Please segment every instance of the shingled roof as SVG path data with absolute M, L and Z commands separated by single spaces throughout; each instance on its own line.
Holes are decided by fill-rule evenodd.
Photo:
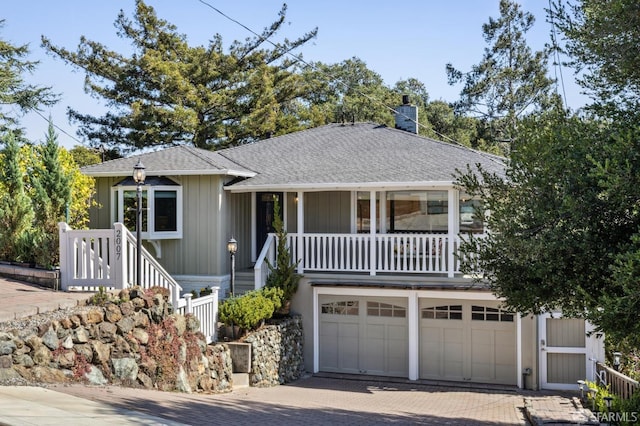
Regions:
M 236 183 L 229 189 L 233 191 L 260 190 L 331 188 L 341 189 L 361 187 L 395 187 L 425 185 L 446 185 L 452 183 L 456 169 L 464 170 L 467 164 L 473 166 L 479 162 L 486 170 L 502 174 L 504 169 L 504 159 L 499 157 L 457 145 L 425 138 L 412 133 L 372 123 L 357 123 L 353 124 L 332 124 L 285 135 L 250 144 L 224 150 L 219 153 L 231 161 L 255 172 L 256 176 Z
M 84 167 L 80 170 L 85 174 L 96 177 L 119 176 L 127 176 L 131 174 L 134 166 L 140 158 L 145 167 L 147 175 L 152 176 L 183 175 L 224 175 L 249 177 L 255 175 L 255 173 L 240 166 L 215 152 L 188 146 L 177 146 L 158 151 L 146 153 L 130 157 L 117 159 Z
M 187 146 L 181 146 L 84 167 L 83 173 L 93 176 L 128 176 L 139 158 L 143 162 L 149 176 L 217 174 L 244 177 L 226 188 L 232 191 L 267 191 L 271 190 L 381 188 L 400 188 L 404 187 L 449 185 L 453 182 L 456 169 L 465 169 L 467 165 L 481 164 L 485 170 L 503 174 L 504 159 L 496 156 L 453 144 L 438 141 L 373 123 L 356 123 L 352 124 L 331 124 L 214 152 Z

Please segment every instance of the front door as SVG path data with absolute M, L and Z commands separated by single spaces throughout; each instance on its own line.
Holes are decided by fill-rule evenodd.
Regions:
M 268 234 L 274 232 L 273 224 L 274 218 L 274 205 L 276 200 L 278 201 L 280 208 L 280 218 L 283 219 L 283 206 L 282 202 L 283 198 L 283 193 L 267 192 L 261 192 L 256 194 L 257 199 L 256 208 L 256 246 L 258 254 L 261 251 L 266 241 Z

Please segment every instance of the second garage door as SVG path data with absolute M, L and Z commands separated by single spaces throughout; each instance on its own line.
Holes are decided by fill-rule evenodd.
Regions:
M 420 377 L 426 379 L 461 381 L 504 384 L 517 384 L 516 360 L 516 348 L 515 315 L 499 308 L 498 302 L 420 299 Z
M 387 298 L 344 296 L 327 296 L 320 296 L 319 305 L 320 316 L 319 333 L 319 366 L 321 371 L 361 374 L 408 377 L 408 338 L 407 315 L 407 298 Z

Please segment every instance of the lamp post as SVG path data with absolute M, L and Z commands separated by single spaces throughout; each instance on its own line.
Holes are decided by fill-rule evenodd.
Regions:
M 141 242 L 142 212 L 142 187 L 144 184 L 146 176 L 145 168 L 140 159 L 139 158 L 137 163 L 134 167 L 133 174 L 133 179 L 137 186 L 137 195 L 136 218 L 136 229 L 137 251 L 136 276 L 136 285 L 139 286 L 141 285 Z
M 234 295 L 235 273 L 235 255 L 237 251 L 238 245 L 236 240 L 232 237 L 227 244 L 227 249 L 230 255 L 231 262 L 230 283 L 230 294 L 232 298 Z

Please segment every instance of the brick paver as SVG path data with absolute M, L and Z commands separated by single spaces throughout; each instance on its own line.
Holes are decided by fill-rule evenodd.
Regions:
M 71 292 L 57 291 L 33 284 L 29 284 L 14 280 L 0 277 L 0 295 L 2 302 L 0 305 L 0 322 L 13 320 L 18 318 L 22 318 L 40 313 L 66 308 L 71 308 L 89 299 L 93 293 L 89 292 Z
M 299 380 L 291 384 L 268 388 L 241 388 L 227 394 L 208 395 L 198 394 L 180 394 L 148 390 L 114 387 L 94 387 L 82 385 L 56 385 L 52 390 L 133 410 L 192 425 L 218 424 L 239 425 L 270 425 L 303 424 L 308 426 L 334 424 L 365 425 L 394 423 L 399 424 L 464 425 L 526 425 L 523 409 L 523 397 L 520 392 L 504 390 L 476 390 L 462 388 L 315 377 L 311 376 Z

